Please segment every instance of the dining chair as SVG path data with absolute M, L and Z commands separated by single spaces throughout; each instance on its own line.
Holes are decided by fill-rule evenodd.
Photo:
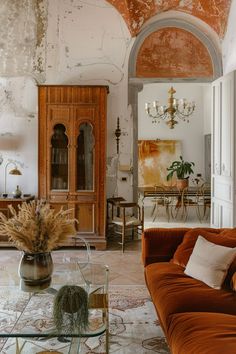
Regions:
M 128 237 L 128 231 L 131 231 L 131 239 L 134 240 L 134 234 L 139 235 L 143 232 L 144 226 L 144 207 L 139 207 L 138 203 L 132 202 L 120 202 L 119 205 L 120 213 L 119 217 L 114 215 L 112 222 L 114 226 L 114 233 L 120 236 L 121 240 L 122 252 L 124 252 L 125 248 L 125 243 Z
M 170 200 L 166 195 L 166 191 L 164 187 L 163 186 L 155 185 L 154 188 L 155 197 L 153 198 L 152 199 L 153 204 L 154 204 L 152 209 L 151 216 L 155 216 L 153 218 L 153 222 L 155 221 L 158 216 L 158 212 L 160 211 L 160 207 L 164 207 L 165 209 L 168 220 L 169 222 L 170 217 L 169 208 Z
M 200 189 L 198 202 L 199 204 L 199 211 L 202 220 L 208 218 L 210 214 L 211 204 L 211 197 L 209 192 L 210 190 L 210 184 L 209 184 L 205 182 L 201 185 Z
M 83 263 L 79 262 L 78 265 L 80 273 L 84 283 L 84 289 L 87 291 L 89 300 L 89 319 L 91 323 L 91 337 L 96 336 L 96 331 L 95 325 L 97 326 L 101 321 L 100 328 L 104 327 L 105 339 L 105 352 L 108 354 L 109 352 L 109 306 L 108 295 L 109 273 L 109 268 L 106 264 L 91 262 L 87 263 Z M 86 336 L 89 337 L 89 335 Z
M 201 186 L 198 188 L 197 189 L 195 195 L 189 195 L 189 191 L 188 187 L 183 189 L 181 199 L 182 217 L 183 220 L 186 221 L 190 210 L 194 208 L 199 221 L 202 222 L 202 212 L 201 214 L 202 199 L 203 195 L 202 194 L 202 190 Z
M 112 233 L 114 226 L 113 222 L 114 217 L 119 217 L 120 215 L 120 210 L 119 206 L 120 202 L 124 202 L 125 200 L 126 199 L 120 196 L 116 196 L 118 197 L 113 197 L 107 198 L 106 218 L 106 237 L 108 238 L 111 233 L 112 235 Z

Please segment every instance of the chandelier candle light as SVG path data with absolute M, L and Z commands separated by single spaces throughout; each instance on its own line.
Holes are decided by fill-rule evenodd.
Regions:
M 174 129 L 174 126 L 179 122 L 174 118 L 177 118 L 188 123 L 189 123 L 188 117 L 194 112 L 195 108 L 195 102 L 188 102 L 185 98 L 179 99 L 174 98 L 174 95 L 176 92 L 173 87 L 168 91 L 169 95 L 168 102 L 168 106 L 159 105 L 159 101 L 153 101 L 153 108 L 152 110 L 149 103 L 145 103 L 145 110 L 148 116 L 152 118 L 152 123 L 160 123 L 161 120 L 165 120 L 167 119 L 166 123 L 170 129 Z

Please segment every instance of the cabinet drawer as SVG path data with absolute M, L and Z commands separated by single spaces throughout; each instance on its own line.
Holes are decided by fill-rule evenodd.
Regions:
M 51 195 L 50 198 L 50 202 L 64 202 L 68 201 L 68 195 Z

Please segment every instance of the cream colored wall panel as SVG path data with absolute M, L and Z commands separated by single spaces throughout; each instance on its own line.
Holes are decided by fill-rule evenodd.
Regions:
M 221 140 L 221 144 L 219 145 L 221 149 L 221 172 L 222 176 L 231 176 L 232 174 L 233 162 L 232 164 L 233 134 L 233 129 L 234 107 L 234 75 L 227 75 L 227 77 L 222 81 L 221 86 L 221 95 L 222 93 L 221 102 L 221 124 L 220 128 Z
M 235 148 L 234 143 L 236 138 L 235 119 L 236 119 L 235 108 L 236 100 L 235 93 L 236 73 L 232 72 L 215 81 L 212 85 L 212 119 L 213 135 L 212 158 L 213 165 L 212 172 L 212 216 L 211 225 L 217 227 L 232 227 L 236 225 L 236 213 L 235 202 L 236 198 L 235 193 L 235 181 L 236 159 Z
M 216 177 L 213 181 L 214 185 L 214 193 L 215 191 L 214 197 L 217 198 L 221 199 L 221 200 L 229 202 L 233 202 L 233 197 L 231 181 L 226 181 L 228 180 L 222 181 L 218 179 Z

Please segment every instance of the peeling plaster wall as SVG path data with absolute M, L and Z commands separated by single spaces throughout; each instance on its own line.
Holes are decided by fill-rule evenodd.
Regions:
M 0 33 L 0 156 L 3 161 L 0 167 L 0 193 L 4 192 L 5 176 L 5 172 L 6 166 L 10 161 L 15 162 L 22 172 L 22 176 L 14 176 L 8 175 L 9 170 L 13 168 L 14 164 L 10 164 L 7 168 L 7 192 L 10 193 L 16 189 L 16 185 L 19 184 L 21 190 L 25 193 L 37 194 L 38 188 L 38 149 L 37 88 L 37 82 L 45 80 L 45 32 L 47 20 L 47 0 L 1 0 L 0 13 L 1 28 Z
M 29 75 L 36 76 L 44 71 L 44 67 L 42 57 L 45 48 L 45 44 L 44 40 L 45 36 L 46 20 L 46 8 L 47 0 L 1 0 L 0 15 L 1 30 L 0 31 L 0 75 L 9 77 L 23 75 Z
M 128 68 L 128 60 L 133 41 L 124 21 L 115 8 L 104 0 L 2 0 L 0 14 L 3 23 L 5 18 L 9 18 L 9 35 L 6 41 L 6 30 L 0 32 L 0 49 L 4 53 L 5 63 L 0 70 L 0 126 L 2 134 L 0 152 L 4 160 L 0 168 L 0 192 L 3 192 L 4 180 L 4 168 L 9 159 L 17 161 L 22 164 L 23 174 L 18 180 L 9 177 L 8 192 L 12 191 L 18 182 L 24 193 L 32 193 L 37 194 L 38 187 L 37 182 L 38 175 L 37 164 L 38 155 L 37 146 L 38 123 L 36 111 L 37 103 L 37 84 L 29 77 L 34 77 L 39 83 L 56 84 L 94 84 L 109 85 L 107 124 L 107 195 L 122 194 L 132 198 L 132 178 L 128 178 L 128 182 L 121 182 L 122 172 L 118 171 L 119 164 L 128 162 L 132 165 L 132 118 L 131 113 L 127 108 L 128 86 L 127 82 Z M 120 143 L 120 155 L 116 155 L 116 142 L 114 134 L 118 115 L 122 132 Z M 26 9 L 30 9 L 31 14 L 28 20 Z M 27 37 L 30 32 L 29 42 Z M 14 58 L 14 64 L 10 58 Z
M 36 114 L 37 106 L 37 87 L 32 79 L 25 77 L 16 77 L 12 78 L 0 78 L 0 153 L 3 159 L 3 163 L 0 167 L 0 193 L 4 192 L 5 176 L 5 166 L 10 161 L 15 162 L 22 173 L 21 177 L 8 175 L 8 172 L 15 166 L 12 164 L 7 167 L 7 190 L 9 194 L 16 189 L 16 185 L 18 184 L 23 193 L 37 193 L 38 185 L 38 163 L 37 159 L 38 153 L 38 139 Z
M 236 70 L 236 23 L 235 19 L 236 15 L 236 0 L 232 0 L 232 1 L 229 18 L 228 21 L 228 25 L 226 34 L 222 44 L 223 62 L 223 73 L 226 74 L 234 70 Z

